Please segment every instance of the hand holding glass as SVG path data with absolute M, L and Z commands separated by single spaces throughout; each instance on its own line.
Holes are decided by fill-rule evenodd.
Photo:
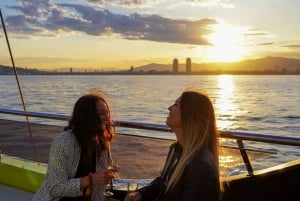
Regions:
M 112 171 L 112 173 L 116 172 L 117 170 L 118 164 L 117 159 L 112 159 L 108 161 L 110 162 L 109 163 L 107 169 Z M 112 196 L 114 195 L 112 191 L 113 191 L 113 180 L 111 180 L 109 186 L 110 187 L 106 190 L 107 191 L 103 193 L 105 197 L 106 196 Z

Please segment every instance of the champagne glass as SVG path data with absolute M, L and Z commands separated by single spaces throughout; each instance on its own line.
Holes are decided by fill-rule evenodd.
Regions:
M 137 189 L 138 191 L 138 183 L 135 181 L 129 181 L 127 185 L 127 189 L 128 193 L 135 192 Z
M 118 160 L 116 159 L 110 159 L 108 165 L 107 169 L 112 171 L 113 172 L 117 170 L 118 164 Z M 109 186 L 107 190 L 103 193 L 103 195 L 109 197 L 109 196 L 113 196 L 115 194 L 111 191 L 113 191 L 113 180 L 111 180 L 109 184 Z

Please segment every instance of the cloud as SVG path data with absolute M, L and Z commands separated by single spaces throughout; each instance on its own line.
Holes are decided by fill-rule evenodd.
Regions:
M 9 7 L 16 10 L 21 14 L 6 17 L 9 30 L 17 34 L 28 35 L 47 35 L 56 34 L 64 32 L 81 32 L 95 36 L 105 36 L 116 35 L 124 39 L 133 40 L 144 40 L 160 42 L 176 43 L 198 45 L 211 45 L 205 37 L 212 32 L 211 25 L 216 24 L 217 20 L 206 18 L 192 21 L 184 19 L 175 19 L 167 18 L 157 15 L 144 15 L 136 13 L 128 15 L 119 14 L 115 14 L 107 10 L 102 9 L 100 10 L 94 7 L 76 4 L 55 4 L 48 0 L 31 0 L 18 6 Z
M 184 0 L 188 3 L 194 4 L 205 7 L 217 7 L 230 8 L 234 8 L 235 6 L 234 4 L 230 3 L 230 0 Z
M 266 46 L 275 44 L 272 42 L 264 42 L 266 43 L 262 43 L 256 44 L 260 46 Z
M 300 44 L 294 44 L 292 45 L 285 45 L 281 47 L 294 48 L 300 48 Z
M 270 35 L 268 33 L 264 32 L 253 32 L 251 33 L 245 33 L 244 36 L 265 36 Z
M 159 2 L 159 0 L 87 0 L 88 2 L 93 3 L 99 5 L 109 5 L 125 7 L 129 7 L 133 8 L 138 7 L 146 7 L 150 5 L 152 5 Z
M 244 36 L 251 36 L 249 37 L 255 36 L 253 37 L 260 36 L 267 36 L 271 35 L 267 32 L 259 29 L 258 28 L 248 27 L 246 33 L 245 31 Z
M 122 7 L 138 8 L 151 6 L 159 3 L 165 1 L 163 0 L 85 0 L 88 2 L 92 3 L 96 5 L 103 6 L 108 5 Z M 230 3 L 231 0 L 175 0 L 174 2 L 181 4 L 184 3 L 201 6 L 202 7 L 218 7 L 229 8 L 233 8 L 235 7 L 233 3 Z

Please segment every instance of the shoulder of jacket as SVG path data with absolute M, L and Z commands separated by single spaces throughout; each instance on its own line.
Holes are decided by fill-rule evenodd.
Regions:
M 70 131 L 64 131 L 60 133 L 54 138 L 54 143 L 65 144 L 74 144 L 76 140 L 75 135 Z

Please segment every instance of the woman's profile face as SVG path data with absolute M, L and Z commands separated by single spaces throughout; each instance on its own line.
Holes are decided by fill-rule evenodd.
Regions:
M 169 113 L 168 117 L 167 118 L 166 123 L 171 129 L 180 128 L 182 127 L 181 114 L 180 105 L 181 97 L 178 97 L 174 104 L 168 107 Z
M 97 112 L 98 115 L 101 120 L 102 124 L 104 125 L 109 123 L 108 109 L 106 104 L 102 101 L 98 101 L 96 104 Z

